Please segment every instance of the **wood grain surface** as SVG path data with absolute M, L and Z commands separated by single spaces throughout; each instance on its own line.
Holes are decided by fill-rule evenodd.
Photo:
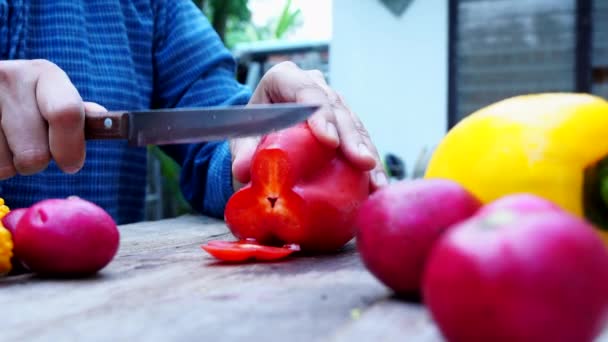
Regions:
M 290 341 L 442 341 L 441 337 L 424 307 L 414 300 L 394 299 L 390 292 L 365 270 L 352 243 L 338 254 L 312 257 L 298 256 L 282 262 L 232 265 L 216 262 L 199 247 L 202 242 L 211 239 L 232 239 L 223 222 L 202 217 L 186 216 L 180 218 L 121 226 L 121 247 L 115 260 L 95 277 L 84 279 L 45 279 L 30 275 L 6 277 L 0 280 L 0 304 L 3 310 L 1 341 Z

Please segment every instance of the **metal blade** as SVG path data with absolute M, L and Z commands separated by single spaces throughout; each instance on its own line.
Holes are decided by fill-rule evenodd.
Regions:
M 288 103 L 289 104 L 281 104 L 235 106 L 199 108 L 156 110 L 128 113 L 129 119 L 129 143 L 136 146 L 188 143 L 260 135 L 285 128 L 303 121 L 320 107 L 319 106 Z

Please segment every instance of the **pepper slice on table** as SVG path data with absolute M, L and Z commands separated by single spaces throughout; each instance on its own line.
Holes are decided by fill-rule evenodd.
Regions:
M 607 242 L 608 204 L 603 198 L 608 199 L 608 168 L 603 166 L 608 155 L 608 102 L 597 96 L 575 93 L 543 93 L 518 96 L 506 99 L 478 110 L 462 120 L 449 131 L 434 151 L 426 171 L 425 178 L 448 178 L 459 182 L 486 203 L 510 193 L 527 192 L 547 198 L 564 209 L 587 219 L 601 229 L 600 233 Z

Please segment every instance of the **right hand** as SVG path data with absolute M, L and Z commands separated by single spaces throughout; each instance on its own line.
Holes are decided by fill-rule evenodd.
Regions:
M 333 148 L 339 147 L 350 162 L 359 169 L 370 173 L 370 190 L 375 191 L 388 183 L 383 164 L 369 134 L 358 116 L 350 110 L 340 95 L 334 90 L 329 87 L 321 72 L 313 70 L 304 70 L 291 62 L 284 62 L 276 65 L 267 72 L 258 84 L 249 102 L 251 104 L 261 104 L 287 102 L 320 104 L 324 106 L 307 120 L 314 135 L 325 145 Z M 260 140 L 254 137 L 248 137 L 231 140 L 230 145 L 233 161 L 232 168 L 234 189 L 238 190 L 242 185 L 250 180 L 249 170 L 255 150 Z
M 17 174 L 30 175 L 44 170 L 52 158 L 61 170 L 67 173 L 75 173 L 83 167 L 85 157 L 84 116 L 85 110 L 94 112 L 105 111 L 100 105 L 90 102 L 84 102 L 65 72 L 56 65 L 46 60 L 9 60 L 0 62 L 0 179 L 7 179 Z

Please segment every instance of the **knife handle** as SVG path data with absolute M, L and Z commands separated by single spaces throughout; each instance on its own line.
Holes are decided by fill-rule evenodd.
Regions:
M 128 126 L 129 120 L 128 113 L 123 111 L 112 112 L 96 113 L 85 113 L 85 139 L 89 140 L 100 139 L 106 140 L 109 139 L 128 139 L 129 128 Z

